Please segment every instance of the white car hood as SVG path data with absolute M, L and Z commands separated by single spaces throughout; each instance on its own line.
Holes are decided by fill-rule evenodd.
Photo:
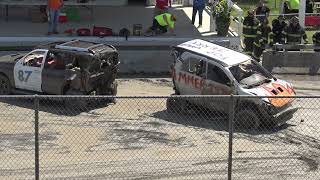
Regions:
M 243 88 L 243 91 L 249 94 L 251 94 L 257 96 L 295 96 L 295 93 L 292 84 L 287 82 L 283 80 L 278 79 L 276 80 L 277 81 L 273 80 L 269 83 L 265 84 L 249 89 Z M 293 101 L 293 99 L 291 98 L 263 98 L 263 100 L 268 102 L 276 106 L 280 107 L 288 103 Z

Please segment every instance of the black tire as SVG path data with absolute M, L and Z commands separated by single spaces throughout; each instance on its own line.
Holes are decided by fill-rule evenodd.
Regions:
M 114 81 L 111 85 L 111 95 L 116 96 L 117 94 L 117 90 L 118 84 L 115 82 Z
M 111 85 L 110 90 L 110 95 L 115 96 L 117 95 L 117 90 L 118 84 L 115 82 L 114 81 Z M 112 103 L 116 104 L 117 100 L 116 102 L 116 98 L 112 98 L 110 99 Z
M 175 113 L 176 111 L 176 104 L 175 99 L 171 98 L 168 98 L 166 102 L 166 107 L 168 112 L 171 113 Z
M 168 98 L 166 102 L 166 107 L 168 112 L 171 113 L 183 113 L 184 105 L 184 103 L 182 102 L 183 101 L 177 98 Z
M 9 80 L 6 76 L 2 75 L 0 75 L 0 95 L 7 95 L 11 94 L 11 88 L 12 88 Z
M 256 130 L 260 128 L 261 122 L 258 116 L 255 112 L 250 109 L 239 109 L 235 114 L 235 125 L 236 129 L 246 129 L 250 130 L 251 129 Z

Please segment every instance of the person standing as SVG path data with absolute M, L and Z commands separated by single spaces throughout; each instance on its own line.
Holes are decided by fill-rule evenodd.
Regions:
M 201 28 L 202 26 L 202 22 L 203 16 L 202 16 L 204 8 L 205 8 L 205 1 L 203 0 L 193 0 L 193 6 L 192 21 L 193 26 L 195 22 L 195 17 L 198 11 L 199 17 L 199 24 L 198 28 Z
M 253 49 L 253 44 L 255 39 L 257 35 L 257 30 L 259 26 L 259 20 L 254 16 L 254 12 L 253 10 L 249 10 L 248 13 L 248 17 L 247 15 L 244 19 L 243 26 L 243 32 L 245 49 L 245 53 L 249 55 L 252 55 Z
M 300 0 L 285 0 L 284 5 L 284 14 L 297 13 L 299 13 Z
M 320 47 L 320 32 L 316 32 L 312 37 L 313 43 L 314 45 Z M 317 49 L 313 51 L 319 52 L 320 50 L 320 49 Z
M 264 2 L 262 1 L 264 0 L 260 0 L 256 9 L 256 14 L 257 18 L 260 22 L 261 24 L 264 20 L 264 19 L 268 17 L 270 12 L 270 8 L 266 6 Z
M 48 0 L 49 18 L 49 24 L 48 35 L 54 34 L 58 34 L 58 21 L 60 10 L 63 5 L 63 0 Z
M 313 13 L 313 1 L 311 0 L 306 0 L 306 10 L 305 8 L 306 13 Z
M 301 27 L 299 23 L 299 19 L 295 16 L 290 19 L 290 24 L 283 30 L 282 35 L 283 33 L 283 38 L 282 40 L 288 44 L 300 44 L 302 39 L 304 39 L 304 42 L 307 43 L 308 43 L 307 35 L 306 34 L 304 28 Z
M 267 18 L 266 17 L 260 26 L 259 26 L 257 31 L 257 35 L 254 42 L 253 57 L 253 58 L 259 62 L 262 54 L 268 44 L 268 42 L 271 46 L 273 43 L 273 35 L 270 25 L 269 27 L 269 22 Z M 270 43 L 269 41 L 270 39 Z
M 285 44 L 284 43 L 282 35 L 282 32 L 287 25 L 287 24 L 284 19 L 284 17 L 285 16 L 281 15 L 279 16 L 278 17 L 278 18 L 273 20 L 272 23 L 272 31 L 274 35 L 273 38 L 273 43 Z
M 169 7 L 172 7 L 172 3 L 171 0 L 156 0 L 156 5 L 155 5 L 153 18 L 157 16 L 158 15 L 163 14 L 168 12 Z

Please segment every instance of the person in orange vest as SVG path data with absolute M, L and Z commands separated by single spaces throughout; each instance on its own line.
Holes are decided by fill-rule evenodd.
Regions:
M 58 34 L 58 29 L 57 31 L 58 25 L 58 20 L 60 12 L 61 7 L 63 6 L 63 0 L 48 0 L 49 18 L 49 24 L 48 35 L 54 34 Z

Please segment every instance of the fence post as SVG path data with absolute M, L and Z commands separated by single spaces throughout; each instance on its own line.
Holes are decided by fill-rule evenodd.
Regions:
M 34 125 L 35 141 L 35 180 L 39 180 L 39 99 L 38 95 L 35 95 L 34 98 L 34 103 L 35 121 Z
M 234 115 L 235 108 L 234 103 L 234 97 L 232 93 L 230 97 L 229 108 L 229 139 L 228 156 L 228 180 L 231 180 L 232 178 L 232 155 L 233 137 L 233 133 Z

